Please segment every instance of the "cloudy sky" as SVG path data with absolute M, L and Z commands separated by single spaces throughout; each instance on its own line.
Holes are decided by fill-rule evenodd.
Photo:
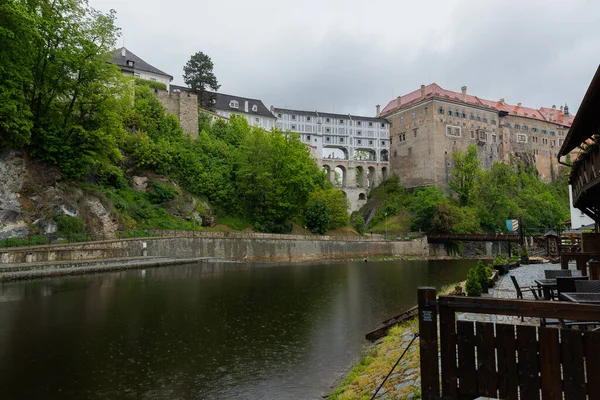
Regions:
M 320 111 L 374 115 L 376 103 L 384 106 L 393 98 L 417 89 L 423 84 L 434 82 L 447 89 L 458 91 L 467 84 L 469 93 L 488 99 L 506 98 L 506 102 L 534 107 L 568 104 L 572 111 L 576 110 L 600 61 L 600 2 L 580 0 L 503 0 L 387 1 L 377 0 L 230 0 L 226 1 L 160 0 L 90 0 L 93 7 L 105 11 L 115 8 L 122 33 L 119 43 L 150 63 L 174 76 L 174 83 L 183 85 L 182 68 L 193 52 L 202 51 L 212 57 L 221 92 L 262 99 L 265 105 Z

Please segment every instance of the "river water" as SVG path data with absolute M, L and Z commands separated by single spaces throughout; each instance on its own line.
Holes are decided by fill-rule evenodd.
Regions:
M 416 304 L 416 288 L 420 285 L 440 286 L 464 279 L 474 260 L 460 261 L 417 261 L 351 262 L 320 264 L 261 265 L 245 264 L 200 264 L 14 283 L 0 285 L 0 399 L 316 399 L 358 358 L 365 343 L 363 335 L 381 322 Z

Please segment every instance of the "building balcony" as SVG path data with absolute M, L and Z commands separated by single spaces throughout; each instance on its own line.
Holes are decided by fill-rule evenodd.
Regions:
M 586 151 L 580 155 L 573 165 L 571 170 L 570 181 L 572 186 L 574 206 L 578 208 L 594 215 L 597 221 L 600 216 L 600 204 L 597 203 L 600 198 L 600 142 L 595 142 L 587 147 Z

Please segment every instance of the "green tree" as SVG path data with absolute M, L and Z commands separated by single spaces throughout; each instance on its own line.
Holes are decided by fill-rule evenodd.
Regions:
M 210 57 L 202 52 L 197 52 L 191 56 L 191 57 L 184 67 L 184 74 L 183 76 L 185 84 L 189 86 L 192 90 L 198 94 L 199 102 L 202 107 L 210 109 L 213 107 L 213 103 L 214 95 L 207 90 L 210 89 L 213 91 L 217 91 L 220 86 L 213 72 L 213 63 Z
M 32 69 L 33 59 L 36 49 L 35 44 L 40 40 L 36 28 L 38 16 L 29 12 L 24 2 L 13 0 L 5 0 L 0 3 L 0 147 L 21 147 L 29 144 L 31 136 L 31 129 L 33 125 L 31 109 L 25 94 L 24 88 L 31 85 L 33 78 Z
M 306 225 L 313 233 L 324 234 L 328 231 L 331 220 L 331 211 L 327 200 L 323 198 L 313 198 L 308 202 L 305 214 L 305 221 Z
M 414 231 L 419 230 L 427 232 L 430 232 L 434 230 L 434 219 L 435 215 L 438 210 L 438 206 L 448 202 L 443 190 L 434 186 L 416 188 L 408 206 L 408 211 L 412 212 L 411 221 L 411 229 Z
M 354 227 L 359 234 L 365 233 L 366 227 L 365 221 L 362 215 L 359 215 L 355 217 L 354 222 Z
M 466 154 L 459 150 L 453 154 L 453 159 L 454 167 L 452 171 L 452 176 L 449 182 L 450 188 L 455 192 L 458 197 L 459 204 L 462 206 L 472 204 L 474 198 L 478 174 L 480 171 L 480 164 L 477 153 L 477 149 L 475 145 L 469 145 Z
M 346 196 L 340 189 L 328 188 L 316 191 L 311 194 L 311 199 L 314 199 L 318 198 L 323 199 L 327 202 L 331 216 L 330 223 L 328 226 L 329 230 L 349 225 L 349 216 L 348 212 L 349 206 L 349 202 Z

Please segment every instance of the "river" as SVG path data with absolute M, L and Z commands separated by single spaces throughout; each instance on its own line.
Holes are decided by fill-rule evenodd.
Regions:
M 356 262 L 273 265 L 236 264 L 199 264 L 13 283 L 0 285 L 0 399 L 317 399 L 360 356 L 365 334 L 384 320 L 416 304 L 416 288 L 421 285 L 441 286 L 464 279 L 472 260 L 457 261 L 414 261 Z

